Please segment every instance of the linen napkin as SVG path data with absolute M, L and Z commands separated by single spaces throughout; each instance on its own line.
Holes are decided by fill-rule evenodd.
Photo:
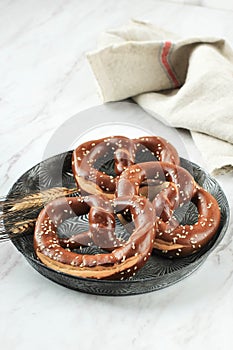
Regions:
M 109 30 L 101 35 L 98 50 L 86 54 L 99 86 L 103 102 L 123 100 L 130 97 L 144 109 L 172 127 L 183 128 L 190 130 L 196 145 L 201 152 L 210 172 L 216 174 L 233 170 L 233 51 L 226 41 L 220 38 L 202 38 L 198 37 L 180 39 L 174 34 L 158 28 L 147 22 L 133 20 L 127 25 L 115 30 Z

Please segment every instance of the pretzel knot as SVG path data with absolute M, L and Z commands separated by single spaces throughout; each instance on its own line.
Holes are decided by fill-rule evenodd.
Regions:
M 166 140 L 160 137 L 153 136 L 143 137 L 136 139 L 131 139 L 121 136 L 113 136 L 111 137 L 86 142 L 77 147 L 73 152 L 72 161 L 72 168 L 74 176 L 79 188 L 84 192 L 81 194 L 104 194 L 109 198 L 114 198 L 116 187 L 116 182 L 120 174 L 136 162 L 137 156 L 140 154 L 144 154 L 149 151 L 153 155 L 155 160 L 171 162 L 173 164 L 179 164 L 179 157 L 175 148 Z M 114 175 L 109 175 L 97 169 L 97 165 L 100 160 L 102 161 L 102 165 L 107 163 L 109 161 L 114 160 Z
M 36 223 L 34 238 L 34 249 L 39 259 L 47 266 L 65 273 L 81 277 L 102 279 L 100 278 L 117 278 L 123 279 L 129 276 L 133 276 L 139 268 L 145 264 L 149 257 L 153 248 L 155 233 L 154 219 L 155 215 L 153 206 L 147 199 L 137 196 L 129 197 L 125 196 L 114 200 L 111 203 L 103 197 L 91 196 L 81 197 L 59 198 L 49 203 L 41 212 Z M 65 220 L 72 217 L 89 214 L 89 230 L 80 235 L 73 237 L 68 241 L 59 238 L 57 232 L 57 227 Z M 127 241 L 122 242 L 115 236 L 115 221 L 114 217 L 117 213 L 128 208 L 133 218 L 135 229 Z M 82 244 L 87 245 L 90 241 L 110 251 L 108 252 L 94 255 L 82 254 L 78 254 L 70 250 L 78 244 Z
M 210 241 L 217 231 L 220 223 L 220 211 L 216 199 L 196 183 L 190 173 L 178 166 L 164 162 L 148 162 L 131 166 L 123 172 L 119 179 L 117 187 L 117 196 L 121 196 L 126 194 L 134 196 L 138 195 L 141 182 L 150 181 L 161 184 L 165 182 L 169 182 L 167 186 L 161 189 L 159 193 L 154 196 L 150 196 L 158 220 L 155 220 L 157 226 L 154 244 L 155 249 L 170 257 L 186 256 L 195 253 Z M 198 219 L 194 225 L 181 225 L 173 215 L 177 208 L 182 206 L 191 201 L 197 206 L 198 214 Z

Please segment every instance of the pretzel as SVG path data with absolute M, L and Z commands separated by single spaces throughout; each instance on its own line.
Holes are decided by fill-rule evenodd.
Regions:
M 155 214 L 151 203 L 145 198 L 137 196 L 117 198 L 109 205 L 105 198 L 101 198 L 96 196 L 88 196 L 86 197 L 63 197 L 55 200 L 46 205 L 39 215 L 36 222 L 34 237 L 34 247 L 37 257 L 47 266 L 61 272 L 80 277 L 101 279 L 105 278 L 118 279 L 122 280 L 129 276 L 133 276 L 139 268 L 143 266 L 149 258 L 153 247 L 155 232 L 154 220 Z M 114 249 L 110 252 L 92 255 L 82 254 L 78 254 L 62 247 L 57 232 L 58 225 L 68 218 L 83 215 L 89 213 L 93 208 L 94 212 L 89 217 L 89 237 L 96 239 L 98 234 L 103 233 L 104 239 L 111 239 L 113 233 L 115 213 L 124 210 L 125 208 L 129 209 L 134 220 L 135 229 L 127 241 L 123 243 L 120 247 Z M 111 231 L 108 237 L 109 230 Z
M 123 172 L 119 179 L 117 189 L 117 195 L 137 195 L 139 191 L 140 183 L 147 179 L 151 179 L 155 181 L 171 181 L 168 186 L 162 189 L 152 200 L 155 211 L 159 219 L 156 223 L 157 226 L 154 244 L 154 248 L 160 251 L 165 255 L 172 257 L 186 256 L 194 253 L 198 251 L 211 240 L 217 231 L 220 221 L 220 211 L 216 199 L 196 183 L 191 175 L 184 169 L 178 166 L 175 166 L 169 163 L 159 162 L 148 162 L 131 166 Z M 198 220 L 194 225 L 180 225 L 173 215 L 175 210 L 191 201 L 196 205 L 199 213 Z
M 158 161 L 167 161 L 175 164 L 179 164 L 179 157 L 175 148 L 166 140 L 160 137 L 153 136 L 143 137 L 136 139 L 131 139 L 121 136 L 112 136 L 110 137 L 86 142 L 77 147 L 73 152 L 72 161 L 72 169 L 76 182 L 83 192 L 82 194 L 104 194 L 110 199 L 114 198 L 116 186 L 116 182 L 120 174 L 128 167 L 135 163 L 135 159 L 138 153 L 144 153 L 149 151 L 156 157 Z M 114 159 L 114 166 L 115 176 L 108 175 L 95 168 L 95 164 L 101 159 L 105 163 Z
M 173 217 L 166 222 L 161 219 L 157 222 L 156 236 L 154 244 L 154 248 L 158 250 L 169 257 L 183 257 L 197 252 L 209 242 L 217 232 L 220 222 L 220 218 L 221 216 L 218 204 L 215 198 L 203 188 L 197 185 L 196 190 L 191 200 L 197 207 L 198 211 L 198 219 L 196 223 L 192 225 L 180 225 L 178 221 Z

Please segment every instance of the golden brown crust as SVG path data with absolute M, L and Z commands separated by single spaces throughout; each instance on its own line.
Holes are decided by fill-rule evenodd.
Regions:
M 128 258 L 125 262 L 109 267 L 105 266 L 85 267 L 80 267 L 76 266 L 76 267 L 58 262 L 46 256 L 39 251 L 36 252 L 39 259 L 48 267 L 61 272 L 71 275 L 84 278 L 90 278 L 101 279 L 109 277 L 119 276 L 121 272 L 127 271 L 129 269 L 134 268 L 141 258 L 140 256 Z

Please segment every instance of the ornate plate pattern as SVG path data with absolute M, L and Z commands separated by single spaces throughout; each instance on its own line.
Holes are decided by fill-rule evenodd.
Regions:
M 217 200 L 221 209 L 221 222 L 218 233 L 211 242 L 198 253 L 185 258 L 173 259 L 168 259 L 153 253 L 150 259 L 144 267 L 140 269 L 133 279 L 123 281 L 107 280 L 85 279 L 58 272 L 47 267 L 40 262 L 34 254 L 33 243 L 33 231 L 32 229 L 18 238 L 13 238 L 12 242 L 15 246 L 24 256 L 31 265 L 40 273 L 51 280 L 64 286 L 69 288 L 88 293 L 106 295 L 130 295 L 144 293 L 153 291 L 170 286 L 186 277 L 196 270 L 205 260 L 222 239 L 227 229 L 229 221 L 229 208 L 226 197 L 216 180 L 212 178 L 199 166 L 184 159 L 181 159 L 181 165 L 189 171 L 194 177 L 197 182 L 211 193 Z M 50 158 L 36 165 L 21 176 L 11 189 L 8 195 L 9 198 L 13 193 L 19 197 L 27 193 L 31 193 L 37 190 L 46 189 L 56 186 L 60 186 L 71 188 L 75 186 L 71 168 L 71 160 L 72 150 Z M 59 227 L 59 235 L 66 235 L 68 227 L 70 233 L 75 232 L 77 233 L 88 226 L 87 217 L 82 217 L 68 220 Z M 175 213 L 179 220 L 190 224 L 195 221 L 197 213 L 195 208 L 192 204 Z M 129 235 L 119 221 L 117 221 L 117 234 L 125 238 Z M 85 253 L 92 254 L 101 251 L 94 247 L 83 248 Z M 102 168 L 111 172 L 112 163 L 108 161 Z M 147 154 L 142 159 L 138 159 L 138 162 L 152 160 L 151 155 Z

